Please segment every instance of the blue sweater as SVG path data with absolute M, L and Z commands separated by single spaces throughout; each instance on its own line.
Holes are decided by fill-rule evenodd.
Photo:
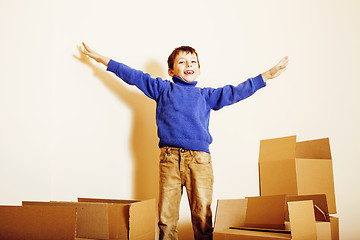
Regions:
M 209 146 L 212 142 L 212 138 L 209 132 L 210 109 L 218 110 L 224 107 L 235 103 L 250 96 L 258 90 L 266 85 L 261 75 L 251 78 L 237 86 L 228 85 L 221 88 L 200 88 L 196 87 L 197 81 L 189 83 L 176 76 L 172 78 L 173 82 L 159 78 L 153 78 L 148 74 L 134 69 L 110 59 L 107 70 L 114 73 L 125 82 L 138 88 L 147 96 L 156 101 L 156 121 L 158 129 L 159 147 L 169 146 L 200 151 L 209 152 Z

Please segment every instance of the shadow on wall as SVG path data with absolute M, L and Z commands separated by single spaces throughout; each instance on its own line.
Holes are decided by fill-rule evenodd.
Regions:
M 95 76 L 99 78 L 117 97 L 131 108 L 133 114 L 133 118 L 131 134 L 131 148 L 133 156 L 134 165 L 133 182 L 133 199 L 147 199 L 154 198 L 158 199 L 159 152 L 155 116 L 156 103 L 147 97 L 139 90 L 137 92 L 129 91 L 120 80 L 116 76 L 93 63 L 81 53 L 80 47 L 79 46 L 80 57 L 74 56 L 77 59 L 88 66 L 93 70 Z M 153 76 L 161 75 L 161 66 L 155 62 L 150 62 L 143 70 Z

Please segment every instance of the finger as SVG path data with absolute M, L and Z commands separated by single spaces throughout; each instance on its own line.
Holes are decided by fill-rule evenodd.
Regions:
M 80 44 L 79 49 L 83 54 L 87 54 L 87 52 L 85 48 L 85 46 L 81 46 Z M 84 43 L 81 44 L 84 45 Z
M 286 68 L 285 68 L 283 69 L 282 69 L 273 75 L 272 78 L 276 78 L 277 77 L 285 71 L 286 71 Z
M 289 62 L 289 58 L 287 57 L 286 57 L 283 62 L 283 66 L 287 67 L 285 66 L 287 66 Z
M 84 42 L 82 43 L 84 47 L 87 52 L 91 52 L 91 50 L 88 45 L 87 46 Z
M 276 66 L 285 65 L 285 66 L 289 63 L 289 59 L 287 55 L 286 57 L 282 58 Z

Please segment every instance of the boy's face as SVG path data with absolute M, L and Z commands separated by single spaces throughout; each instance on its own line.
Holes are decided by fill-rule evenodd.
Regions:
M 198 60 L 196 54 L 186 53 L 188 52 L 181 51 L 175 58 L 174 62 L 173 69 L 169 69 L 168 72 L 171 77 L 176 76 L 182 78 L 184 81 L 189 82 L 195 81 L 197 77 L 200 73 L 200 69 L 198 64 Z

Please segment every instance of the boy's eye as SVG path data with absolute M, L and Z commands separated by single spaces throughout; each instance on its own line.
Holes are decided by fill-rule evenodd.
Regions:
M 197 63 L 197 61 L 193 60 L 192 63 Z

